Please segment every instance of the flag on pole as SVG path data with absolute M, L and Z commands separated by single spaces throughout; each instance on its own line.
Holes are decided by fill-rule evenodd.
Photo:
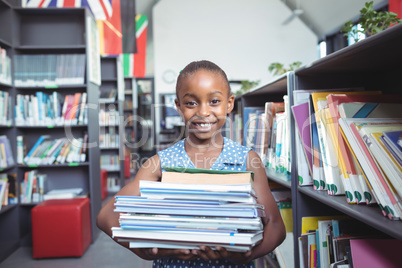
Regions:
M 124 72 L 124 76 L 129 77 L 144 77 L 146 72 L 146 44 L 147 36 L 148 20 L 146 15 L 137 14 L 135 20 L 136 18 L 136 35 L 137 53 L 123 54 Z
M 31 8 L 46 8 L 50 7 L 59 8 L 63 8 L 70 7 L 68 8 L 79 7 L 88 7 L 94 15 L 95 19 L 100 20 L 105 20 L 111 17 L 113 12 L 112 4 L 112 0 L 22 0 L 22 7 Z

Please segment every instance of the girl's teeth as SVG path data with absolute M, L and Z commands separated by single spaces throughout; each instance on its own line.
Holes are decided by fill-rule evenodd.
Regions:
M 201 124 L 197 124 L 202 127 L 207 127 L 211 125 L 210 123 L 203 123 Z

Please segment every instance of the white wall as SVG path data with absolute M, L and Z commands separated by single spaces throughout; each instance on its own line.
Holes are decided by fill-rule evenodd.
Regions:
M 317 36 L 297 18 L 287 25 L 282 24 L 292 13 L 281 0 L 164 0 L 158 2 L 153 9 L 154 66 L 155 84 L 155 97 L 158 102 L 160 93 L 175 92 L 175 83 L 168 83 L 163 80 L 163 74 L 167 71 L 174 72 L 175 76 L 191 61 L 206 59 L 215 62 L 226 72 L 229 80 L 260 80 L 262 85 L 272 80 L 272 76 L 268 71 L 268 66 L 273 62 L 280 62 L 286 64 L 296 61 L 300 61 L 304 64 L 308 64 L 317 59 Z M 155 122 L 160 122 L 158 112 Z M 156 133 L 159 133 L 159 126 L 156 126 Z

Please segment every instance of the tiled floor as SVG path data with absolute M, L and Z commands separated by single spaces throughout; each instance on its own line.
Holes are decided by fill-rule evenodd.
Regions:
M 18 267 L 25 268 L 68 268 L 72 267 L 77 268 L 105 268 L 109 267 L 114 268 L 124 267 L 143 268 L 148 268 L 152 267 L 152 262 L 143 260 L 138 257 L 134 254 L 116 243 L 109 237 L 105 234 L 101 233 L 93 244 L 92 243 L 81 258 L 63 258 L 41 259 L 32 259 L 32 247 L 21 247 L 6 259 L 0 263 L 0 268 L 14 268 Z

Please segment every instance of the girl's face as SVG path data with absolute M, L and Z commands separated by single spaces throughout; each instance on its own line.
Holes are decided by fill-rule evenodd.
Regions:
M 212 138 L 215 134 L 219 134 L 226 120 L 226 115 L 232 111 L 234 102 L 234 95 L 229 96 L 229 92 L 226 81 L 219 75 L 202 69 L 184 79 L 181 87 L 178 92 L 178 97 L 175 101 L 178 110 L 181 114 L 186 125 L 190 136 L 203 140 Z

